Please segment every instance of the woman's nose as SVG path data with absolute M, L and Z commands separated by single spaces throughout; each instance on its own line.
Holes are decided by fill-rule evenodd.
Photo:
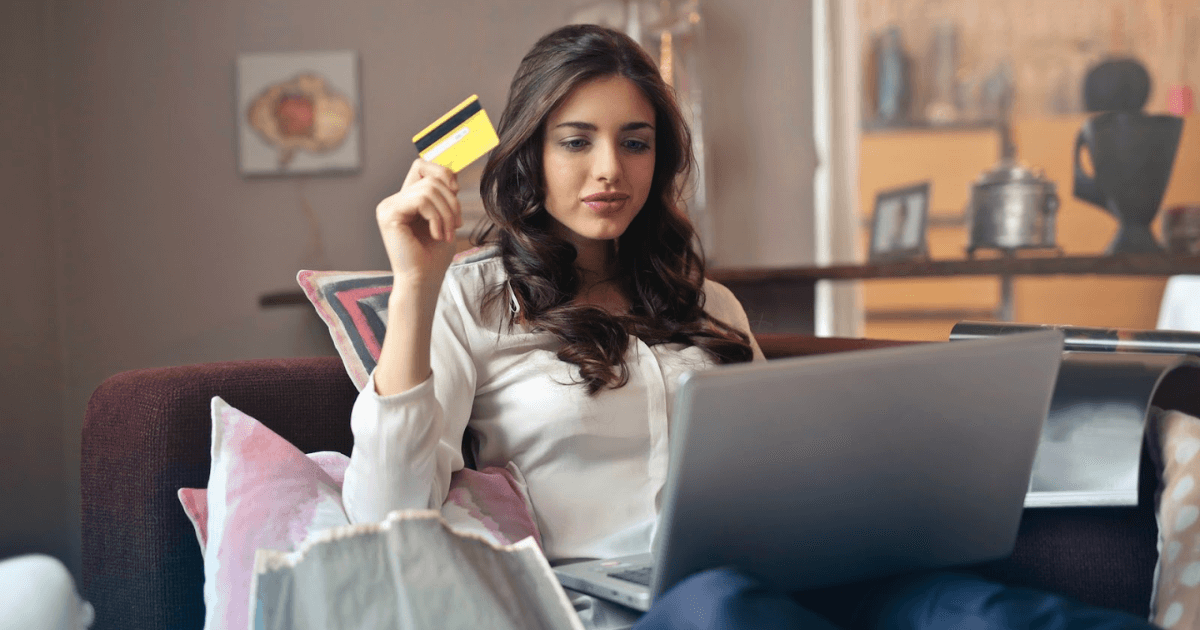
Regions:
M 593 171 L 597 180 L 604 180 L 611 184 L 616 183 L 620 178 L 622 174 L 622 167 L 618 151 L 618 147 L 605 143 L 600 145 L 594 153 Z

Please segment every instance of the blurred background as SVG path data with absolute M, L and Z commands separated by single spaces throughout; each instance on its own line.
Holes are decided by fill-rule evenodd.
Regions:
M 960 259 L 967 241 L 964 214 L 974 179 L 995 164 L 1001 145 L 995 122 L 1004 113 L 1021 161 L 1044 170 L 1063 198 L 1057 241 L 1068 254 L 1099 255 L 1115 229 L 1113 218 L 1069 199 L 1071 146 L 1085 114 L 1080 93 L 1086 69 L 1111 55 L 1136 55 L 1153 76 L 1147 111 L 1167 111 L 1171 86 L 1198 85 L 1197 8 L 1192 0 L 1074 0 L 1048 4 L 1029 0 L 680 0 L 664 2 L 527 0 L 417 2 L 301 0 L 260 0 L 166 3 L 147 0 L 7 0 L 0 7 L 0 201 L 4 207 L 0 254 L 9 291 L 2 313 L 0 557 L 43 550 L 79 572 L 79 435 L 88 397 L 100 382 L 119 371 L 220 360 L 335 354 L 326 329 L 307 305 L 264 307 L 262 296 L 295 290 L 299 269 L 366 270 L 387 268 L 373 215 L 377 202 L 396 191 L 416 153 L 412 135 L 473 93 L 498 121 L 513 72 L 525 52 L 542 34 L 571 21 L 601 22 L 633 33 L 659 61 L 693 118 L 702 168 L 688 203 L 712 269 L 769 269 L 864 263 L 874 199 L 881 190 L 931 180 L 929 254 Z M 252 176 L 239 167 L 238 57 L 254 53 L 354 52 L 358 81 L 354 104 L 359 163 L 352 170 Z M 842 282 L 819 287 L 814 316 L 816 334 L 945 339 L 953 319 L 897 319 L 895 310 L 992 310 L 998 289 L 991 277 L 952 280 Z M 1070 324 L 1152 326 L 1164 278 L 1088 280 L 1022 279 L 1017 284 L 1017 319 Z M 1200 203 L 1200 137 L 1193 123 L 1186 127 L 1165 204 Z M 477 198 L 463 201 L 478 216 Z

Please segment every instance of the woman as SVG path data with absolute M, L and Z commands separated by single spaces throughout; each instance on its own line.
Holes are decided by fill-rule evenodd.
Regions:
M 352 521 L 380 521 L 392 509 L 441 507 L 452 472 L 463 467 L 462 439 L 469 431 L 477 466 L 508 466 L 524 485 L 548 559 L 622 556 L 650 550 L 667 466 L 667 425 L 677 381 L 687 370 L 762 358 L 740 304 L 725 287 L 704 279 L 704 263 L 694 248 L 694 232 L 680 209 L 680 192 L 692 165 L 690 134 L 671 93 L 650 58 L 625 34 L 593 26 L 570 26 L 543 37 L 520 63 L 498 129 L 499 141 L 486 166 L 480 187 L 492 227 L 481 236 L 490 246 L 453 266 L 454 230 L 462 224 L 455 174 L 435 164 L 416 160 L 399 192 L 378 204 L 377 218 L 394 275 L 386 335 L 377 366 L 355 405 L 351 421 L 355 443 L 342 494 Z M 826 623 L 782 595 L 763 592 L 744 576 L 718 570 L 681 583 L 640 622 L 647 627 L 695 627 L 686 615 L 704 614 L 731 627 L 778 627 Z M 882 611 L 893 601 L 918 602 L 933 586 L 869 604 Z M 696 600 L 722 608 L 700 613 Z
M 667 463 L 667 425 L 676 381 L 685 371 L 760 356 L 739 303 L 726 288 L 703 279 L 704 264 L 693 248 L 694 232 L 679 206 L 679 189 L 692 164 L 690 135 L 670 91 L 647 55 L 624 35 L 598 28 L 576 26 L 546 36 L 522 61 L 497 128 L 500 141 L 486 165 L 481 188 L 493 227 L 488 250 L 452 267 L 454 229 L 462 224 L 455 175 L 434 163 L 415 161 L 401 190 L 378 205 L 377 217 L 395 278 L 388 311 L 388 328 L 377 366 L 353 412 L 355 446 L 344 489 L 346 509 L 355 521 L 377 521 L 396 508 L 439 508 L 446 496 L 451 473 L 465 465 L 460 451 L 465 430 L 471 429 L 478 467 L 511 465 L 525 484 L 548 558 L 617 556 L 649 550 Z

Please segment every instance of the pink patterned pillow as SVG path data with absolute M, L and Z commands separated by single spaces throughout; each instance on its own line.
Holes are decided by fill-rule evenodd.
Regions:
M 202 554 L 204 555 L 207 545 L 208 502 L 207 490 L 203 488 L 180 488 L 177 493 L 186 515 L 194 528 Z M 341 453 L 330 451 L 321 451 L 305 455 L 318 465 L 327 474 L 332 478 L 338 488 L 339 497 L 344 478 L 345 471 L 349 464 L 349 458 Z
M 542 542 L 524 484 L 515 466 L 510 463 L 507 468 L 489 467 L 480 471 L 464 468 L 452 474 L 447 498 L 441 509 L 441 514 L 451 528 L 461 533 L 467 532 L 474 533 L 497 544 L 504 545 L 513 544 L 531 535 L 540 548 Z
M 351 379 L 361 392 L 377 362 L 386 327 L 388 299 L 392 289 L 392 274 L 385 271 L 321 271 L 301 270 L 297 276 L 297 281 L 323 321 L 328 327 L 335 346 Z M 468 261 L 493 254 L 490 249 L 474 248 L 455 255 L 455 262 Z
M 443 517 L 451 527 L 460 532 L 476 533 L 498 544 L 511 544 L 532 535 L 540 548 L 542 542 L 524 486 L 510 468 L 488 467 L 481 471 L 463 469 L 452 474 L 448 497 L 441 510 Z M 207 547 L 207 527 L 208 513 L 207 490 L 202 488 L 180 488 L 178 492 L 179 499 L 196 533 L 202 555 Z M 338 452 L 323 451 L 306 454 L 334 479 L 340 492 L 349 458 Z
M 310 534 L 349 522 L 341 503 L 341 489 L 349 457 L 335 452 L 304 453 L 262 424 L 216 397 L 212 401 L 212 464 L 208 489 L 183 488 L 178 491 L 180 501 L 195 530 L 205 564 L 206 628 L 246 628 L 255 550 L 263 548 L 292 552 Z M 541 541 L 523 483 L 509 468 L 492 468 L 479 471 L 464 469 L 453 474 L 448 497 L 442 508 L 443 519 L 456 531 L 476 534 L 496 544 L 511 544 L 532 535 L 540 547 Z
M 261 423 L 214 396 L 211 404 L 213 427 L 210 477 L 207 490 L 204 556 L 205 574 L 206 630 L 218 628 L 244 628 L 248 626 L 249 594 L 255 551 L 260 548 L 291 551 L 311 533 L 350 523 L 342 505 L 339 485 L 321 466 Z

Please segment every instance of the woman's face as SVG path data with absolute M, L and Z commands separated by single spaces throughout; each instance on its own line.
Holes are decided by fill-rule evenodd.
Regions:
M 543 151 L 545 206 L 557 223 L 558 233 L 579 247 L 594 246 L 594 242 L 615 239 L 623 233 L 647 200 L 655 168 L 655 110 L 634 83 L 622 77 L 604 77 L 577 86 L 546 120 Z

